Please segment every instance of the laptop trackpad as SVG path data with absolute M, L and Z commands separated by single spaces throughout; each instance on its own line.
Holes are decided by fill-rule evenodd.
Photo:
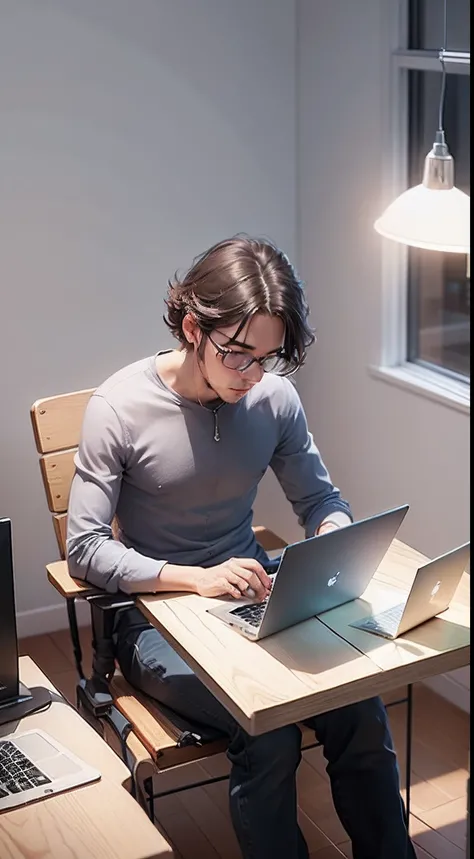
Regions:
M 51 779 L 60 778 L 80 772 L 82 769 L 66 756 L 61 754 L 58 750 L 43 737 L 37 734 L 32 734 L 14 740 L 16 746 Z
M 58 755 L 58 750 L 42 736 L 35 733 L 33 733 L 13 740 L 16 746 L 28 757 L 38 762 Z
M 42 766 L 43 771 L 52 779 L 57 779 L 72 775 L 81 771 L 81 768 L 79 767 L 71 760 L 64 755 L 57 755 L 57 757 L 46 762 Z

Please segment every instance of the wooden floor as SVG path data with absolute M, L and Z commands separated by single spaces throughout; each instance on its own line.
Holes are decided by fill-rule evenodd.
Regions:
M 412 771 L 412 801 L 411 832 L 415 842 L 419 859 L 466 859 L 466 790 L 469 741 L 469 716 L 420 684 L 414 688 L 414 729 Z M 242 859 L 230 822 L 227 800 L 227 782 L 222 782 L 160 799 L 156 803 L 157 821 L 177 850 L 177 859 Z M 335 859 L 339 857 L 351 857 L 350 845 L 334 811 L 322 753 L 320 748 L 306 751 L 298 773 L 300 823 L 307 841 L 312 859 Z M 24 639 L 20 643 L 21 653 L 30 655 L 69 700 L 74 704 L 76 678 L 68 631 Z M 224 756 L 216 756 L 205 761 L 161 775 L 155 785 L 155 790 L 165 790 L 170 787 L 226 773 L 229 767 Z M 399 756 L 402 780 L 404 776 L 405 735 L 405 704 L 389 708 L 391 726 Z M 88 630 L 82 630 L 86 667 L 90 662 L 91 648 Z M 403 689 L 386 699 L 387 703 L 405 694 Z

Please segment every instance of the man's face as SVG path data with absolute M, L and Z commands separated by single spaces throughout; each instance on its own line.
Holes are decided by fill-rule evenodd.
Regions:
M 228 403 L 237 403 L 256 384 L 261 381 L 264 371 L 258 363 L 253 363 L 243 371 L 230 368 L 225 364 L 228 359 L 224 357 L 226 352 L 238 353 L 246 359 L 272 356 L 283 347 L 285 330 L 282 320 L 278 317 L 265 314 L 256 314 L 242 329 L 233 341 L 233 337 L 239 329 L 238 324 L 228 328 L 218 328 L 211 333 L 212 341 L 204 335 L 204 343 L 201 362 L 201 368 L 204 376 L 208 383 L 221 400 Z M 231 362 L 239 360 L 232 356 Z

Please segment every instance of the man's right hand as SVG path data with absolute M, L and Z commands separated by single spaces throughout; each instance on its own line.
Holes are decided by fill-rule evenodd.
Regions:
M 199 595 L 209 597 L 215 597 L 227 594 L 237 599 L 242 598 L 249 587 L 254 592 L 255 601 L 262 601 L 269 595 L 272 582 L 260 563 L 254 559 L 244 558 L 232 558 L 223 563 L 209 568 L 199 568 L 196 578 L 196 590 Z

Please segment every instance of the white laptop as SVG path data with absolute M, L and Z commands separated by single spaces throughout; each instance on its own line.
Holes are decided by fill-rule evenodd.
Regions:
M 402 602 L 372 616 L 366 617 L 350 625 L 354 627 L 392 640 L 419 625 L 433 618 L 448 608 L 470 559 L 470 542 L 459 547 L 437 558 L 418 569 L 409 593 Z
M 0 812 L 30 803 L 100 779 L 100 772 L 86 764 L 42 730 L 35 729 L 19 734 L 0 737 Z

